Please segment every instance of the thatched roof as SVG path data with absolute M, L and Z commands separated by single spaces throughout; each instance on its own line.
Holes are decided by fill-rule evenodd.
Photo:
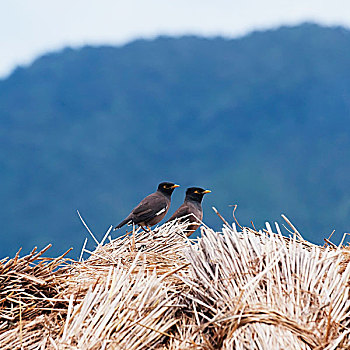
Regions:
M 320 247 L 305 241 L 296 233 L 287 238 L 281 235 L 278 225 L 272 230 L 270 226 L 259 232 L 249 228 L 238 229 L 225 223 L 222 232 L 216 232 L 205 226 L 201 226 L 201 238 L 189 241 L 183 233 L 184 225 L 175 223 L 162 226 L 149 233 L 136 230 L 134 234 L 111 240 L 106 244 L 99 244 L 92 253 L 83 248 L 86 258 L 75 262 L 61 257 L 54 259 L 43 258 L 44 250 L 38 253 L 34 251 L 26 256 L 0 261 L 0 349 L 237 349 L 350 349 L 350 344 L 350 252 L 349 248 L 332 246 Z

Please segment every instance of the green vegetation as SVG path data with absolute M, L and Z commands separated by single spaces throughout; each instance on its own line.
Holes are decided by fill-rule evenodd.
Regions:
M 78 208 L 96 235 L 103 235 L 109 225 L 118 223 L 141 198 L 154 191 L 158 182 L 165 180 L 175 181 L 183 186 L 174 193 L 174 201 L 166 219 L 183 200 L 185 187 L 193 185 L 211 189 L 213 193 L 204 199 L 204 220 L 214 227 L 220 227 L 220 222 L 210 208 L 214 205 L 226 218 L 230 217 L 230 204 L 239 204 L 237 215 L 242 224 L 249 225 L 252 219 L 257 229 L 267 220 L 278 220 L 281 213 L 286 213 L 307 239 L 320 243 L 336 228 L 335 242 L 350 228 L 350 68 L 350 32 L 342 28 L 323 28 L 310 23 L 299 26 L 255 33 L 233 40 L 219 38 L 207 39 L 195 37 L 170 38 L 162 37 L 152 41 L 139 40 L 122 47 L 87 47 L 77 50 L 68 49 L 41 57 L 28 68 L 19 68 L 8 78 L 0 82 L 0 163 L 1 233 L 0 256 L 14 253 L 20 245 L 27 251 L 34 245 L 54 244 L 53 254 L 64 250 L 69 246 L 80 247 L 86 233 L 74 212 Z

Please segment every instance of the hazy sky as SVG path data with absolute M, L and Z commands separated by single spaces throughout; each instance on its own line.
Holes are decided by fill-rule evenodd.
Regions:
M 123 1 L 113 0 L 0 0 L 0 77 L 5 77 L 17 64 L 28 64 L 36 57 L 48 51 L 56 50 L 68 45 L 75 47 L 87 44 L 121 44 L 139 37 L 153 37 L 160 34 L 178 35 L 190 33 L 210 36 L 215 35 L 223 35 L 231 37 L 239 36 L 255 29 L 263 29 L 285 24 L 295 24 L 305 21 L 312 21 L 329 25 L 343 25 L 350 28 L 350 0 L 210 0 L 127 0 Z

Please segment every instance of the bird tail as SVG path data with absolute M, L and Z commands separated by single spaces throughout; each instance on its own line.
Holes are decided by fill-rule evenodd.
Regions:
M 128 217 L 125 219 L 114 228 L 114 231 L 120 228 L 126 224 L 127 224 L 132 221 L 130 217 Z

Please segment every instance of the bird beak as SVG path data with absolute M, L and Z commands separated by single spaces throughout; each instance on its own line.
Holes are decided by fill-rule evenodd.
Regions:
M 170 188 L 175 188 L 180 187 L 180 185 L 175 184 Z
M 206 190 L 202 192 L 203 194 L 210 193 L 212 192 L 210 190 Z

